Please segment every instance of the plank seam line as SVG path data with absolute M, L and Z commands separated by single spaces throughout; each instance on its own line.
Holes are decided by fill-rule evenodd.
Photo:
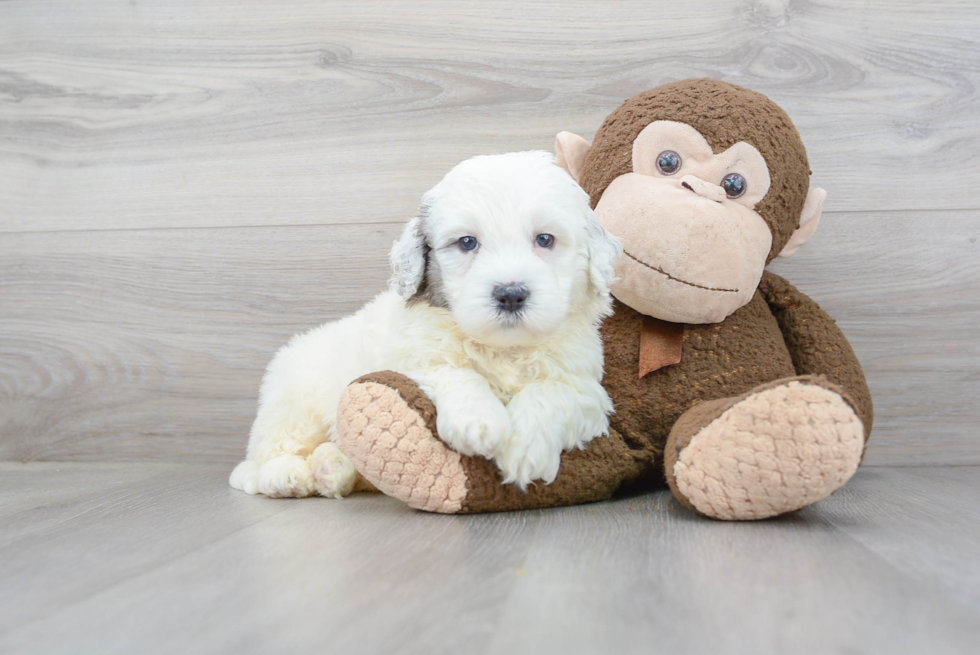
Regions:
M 263 224 L 232 225 L 174 226 L 94 228 L 69 228 L 30 230 L 11 230 L 0 227 L 0 234 L 54 234 L 96 232 L 121 232 L 193 230 L 250 229 L 288 228 L 307 227 L 383 226 L 392 225 L 404 225 L 407 220 L 385 221 L 318 223 Z M 824 211 L 822 215 L 865 214 L 909 214 L 914 213 L 929 214 L 959 212 L 980 212 L 980 207 L 974 208 L 930 209 L 841 210 Z

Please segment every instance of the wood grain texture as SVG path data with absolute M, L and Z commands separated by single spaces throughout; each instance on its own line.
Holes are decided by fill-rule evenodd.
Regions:
M 79 460 L 132 459 L 233 462 L 240 458 L 254 413 L 259 380 L 272 354 L 292 334 L 353 311 L 383 288 L 388 271 L 384 253 L 402 225 L 369 225 L 116 231 L 7 234 L 0 246 L 0 460 Z M 980 394 L 980 326 L 980 211 L 945 212 L 855 213 L 826 215 L 817 236 L 792 259 L 777 261 L 772 267 L 817 300 L 836 318 L 862 361 L 875 399 L 877 416 L 867 464 L 980 463 L 975 401 Z
M 5 507 L 0 515 L 0 548 L 6 555 L 0 565 L 4 611 L 0 615 L 0 634 L 28 624 L 42 610 L 51 613 L 181 557 L 185 553 L 222 538 L 287 508 L 283 504 L 252 502 L 245 496 L 230 496 L 218 512 L 212 501 L 221 481 L 213 467 L 148 464 L 91 464 L 82 469 L 62 464 L 23 465 L 0 463 L 4 483 L 14 492 L 33 501 L 29 507 Z M 46 582 L 42 581 L 47 572 L 56 574 Z
M 973 545 L 980 536 L 980 520 L 973 501 L 980 484 L 980 468 L 866 468 L 841 492 L 795 515 L 758 523 L 724 523 L 698 518 L 663 492 L 574 508 L 465 517 L 422 514 L 382 495 L 357 495 L 342 501 L 325 499 L 279 500 L 247 496 L 226 487 L 224 467 L 185 465 L 0 464 L 0 479 L 39 500 L 33 507 L 0 508 L 5 540 L 0 546 L 0 648 L 6 653 L 144 653 L 393 652 L 426 655 L 445 653 L 720 653 L 783 654 L 920 652 L 938 655 L 973 653 L 980 637 L 980 580 Z M 80 487 L 78 498 L 45 497 L 45 487 L 63 487 L 68 478 Z
M 700 75 L 721 78 L 767 93 L 791 114 L 808 146 L 815 182 L 830 194 L 818 236 L 793 259 L 772 265 L 835 316 L 866 368 L 878 415 L 866 464 L 980 463 L 976 400 L 980 395 L 980 207 L 971 185 L 980 175 L 980 14 L 974 1 L 702 0 L 695 2 L 453 2 L 192 0 L 136 1 L 4 0 L 0 2 L 0 460 L 157 460 L 153 463 L 0 463 L 0 652 L 16 653 L 474 652 L 765 653 L 886 652 L 973 653 L 980 642 L 979 468 L 864 468 L 844 490 L 796 515 L 751 525 L 699 520 L 662 492 L 586 507 L 469 517 L 424 516 L 380 495 L 286 501 L 249 497 L 227 488 L 229 467 L 243 452 L 262 369 L 292 333 L 353 311 L 384 286 L 387 248 L 426 190 L 452 165 L 471 154 L 551 147 L 555 133 L 566 128 L 590 138 L 604 116 L 627 96 L 664 82 Z
M 389 272 L 385 254 L 402 225 L 313 227 L 10 234 L 0 242 L 0 359 L 0 459 L 33 460 L 174 459 L 188 461 L 233 461 L 241 457 L 255 409 L 260 376 L 274 353 L 294 333 L 353 312 L 384 287 Z
M 816 236 L 793 257 L 776 261 L 769 268 L 790 280 L 819 303 L 835 319 L 851 343 L 865 371 L 874 400 L 875 421 L 866 464 L 980 464 L 977 399 L 980 392 L 980 212 L 928 212 L 876 212 L 825 215 Z
M 980 15 L 973 0 L 852 2 L 848 0 L 702 0 L 694 4 L 662 2 L 455 2 L 190 0 L 160 2 L 7 0 L 0 10 L 0 231 L 377 222 L 406 219 L 421 195 L 452 165 L 471 154 L 552 147 L 554 134 L 565 128 L 590 137 L 605 116 L 625 98 L 662 82 L 701 76 L 719 77 L 767 93 L 791 114 L 809 147 L 815 183 L 829 189 L 831 210 L 976 208 L 968 181 L 980 177 L 980 48 Z
M 975 502 L 980 494 L 980 478 L 975 467 L 953 467 L 937 469 L 911 467 L 896 475 L 883 468 L 870 468 L 859 475 L 829 502 L 819 505 L 821 518 L 836 527 L 907 575 L 937 591 L 974 607 L 980 607 L 980 558 L 976 558 L 977 546 L 976 528 L 980 523 L 980 506 Z M 923 557 L 923 547 L 932 554 Z M 865 519 L 873 515 L 873 524 Z
M 980 48 L 980 14 L 972 0 L 848 2 L 844 0 L 651 2 L 345 2 L 225 0 L 154 2 L 0 1 L 0 459 L 234 461 L 242 453 L 263 366 L 290 334 L 353 311 L 382 288 L 387 272 L 384 253 L 425 190 L 458 160 L 476 153 L 551 147 L 554 132 L 568 128 L 590 137 L 605 115 L 628 95 L 667 81 L 702 75 L 722 78 L 766 92 L 790 112 L 809 147 L 815 181 L 830 192 L 821 230 L 796 258 L 772 266 L 823 305 L 839 321 L 865 366 L 878 411 L 868 464 L 980 463 L 975 400 L 980 394 L 979 207 L 969 182 L 980 177 Z
M 952 553 L 930 529 L 939 520 L 919 514 L 904 533 L 882 527 L 874 501 L 911 483 L 905 470 L 875 468 L 859 472 L 856 481 L 876 476 L 857 493 L 835 496 L 794 515 L 753 523 L 708 522 L 692 515 L 666 493 L 617 502 L 545 514 L 523 566 L 527 572 L 511 597 L 489 653 L 502 655 L 515 652 L 744 653 L 883 653 L 896 648 L 913 652 L 970 652 L 977 642 L 976 604 L 962 602 L 964 595 L 975 591 L 977 582 L 968 553 L 961 550 L 949 566 L 963 565 L 962 576 L 949 591 L 921 571 Z M 854 541 L 846 529 L 859 529 L 900 550 L 901 538 L 913 534 L 920 540 L 905 551 L 927 561 L 908 572 Z M 926 492 L 915 490 L 896 497 L 893 507 L 908 507 L 908 496 L 929 501 L 938 514 L 956 513 L 971 498 L 961 490 L 948 506 Z M 978 522 L 974 512 L 956 523 L 975 536 Z M 940 489 L 946 472 L 932 470 L 926 473 Z M 844 501 L 851 504 L 847 511 L 836 510 Z

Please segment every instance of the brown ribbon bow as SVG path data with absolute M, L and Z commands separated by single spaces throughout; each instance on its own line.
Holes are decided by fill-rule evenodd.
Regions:
M 647 374 L 663 367 L 680 363 L 684 332 L 683 324 L 671 323 L 644 315 L 641 329 L 639 367 L 639 378 L 643 378 Z

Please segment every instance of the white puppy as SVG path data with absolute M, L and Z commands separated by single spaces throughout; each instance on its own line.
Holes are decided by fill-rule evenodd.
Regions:
M 390 253 L 393 272 L 390 288 L 355 314 L 294 337 L 271 361 L 261 387 L 258 415 L 251 430 L 246 459 L 233 472 L 229 481 L 234 488 L 275 497 L 344 496 L 360 485 L 352 463 L 339 449 L 335 421 L 339 399 L 346 386 L 361 375 L 389 368 L 411 377 L 436 405 L 438 435 L 459 453 L 493 458 L 507 480 L 524 487 L 533 480 L 554 481 L 563 449 L 579 448 L 596 436 L 607 434 L 612 404 L 602 385 L 603 351 L 598 326 L 611 309 L 610 284 L 621 247 L 597 222 L 584 191 L 543 151 L 476 157 L 461 163 L 424 196 L 420 215 L 410 221 Z

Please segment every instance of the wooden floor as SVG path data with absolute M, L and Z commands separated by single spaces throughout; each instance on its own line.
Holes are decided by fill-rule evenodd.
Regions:
M 428 189 L 453 165 L 473 154 L 552 147 L 555 133 L 570 129 L 590 139 L 607 114 L 628 96 L 667 81 L 707 75 L 765 92 L 790 113 L 808 147 L 814 184 L 829 191 L 820 230 L 795 257 L 772 266 L 821 303 L 839 323 L 864 365 L 876 405 L 876 423 L 866 460 L 870 464 L 980 464 L 976 401 L 980 393 L 980 207 L 974 181 L 980 179 L 980 10 L 975 0 L 855 0 L 535 1 L 468 2 L 373 0 L 5 0 L 0 3 L 0 461 L 139 460 L 233 463 L 243 452 L 263 367 L 291 334 L 353 311 L 384 287 L 390 243 Z
M 697 518 L 662 492 L 574 508 L 453 518 L 419 513 L 381 495 L 357 495 L 342 501 L 325 499 L 277 500 L 247 496 L 226 487 L 227 467 L 180 464 L 0 464 L 0 652 L 9 653 L 344 653 L 449 653 L 786 654 L 867 653 L 975 654 L 980 643 L 980 467 L 864 468 L 840 493 L 795 515 L 757 523 L 723 523 Z
M 975 0 L 696 0 L 446 2 L 438 0 L 0 0 L 0 653 L 564 653 L 849 654 L 980 653 L 980 466 L 980 455 L 980 197 L 980 7 Z M 841 493 L 796 515 L 762 523 L 730 524 L 700 520 L 663 493 L 562 510 L 451 518 L 416 513 L 383 496 L 285 501 L 246 497 L 225 484 L 231 465 L 242 456 L 263 367 L 289 335 L 352 312 L 384 286 L 387 249 L 423 195 L 451 166 L 474 154 L 550 147 L 561 129 L 589 137 L 624 98 L 667 81 L 707 75 L 765 92 L 790 113 L 808 148 L 814 184 L 829 191 L 820 230 L 795 258 L 771 266 L 823 305 L 843 328 L 864 366 L 877 409 L 865 467 Z

